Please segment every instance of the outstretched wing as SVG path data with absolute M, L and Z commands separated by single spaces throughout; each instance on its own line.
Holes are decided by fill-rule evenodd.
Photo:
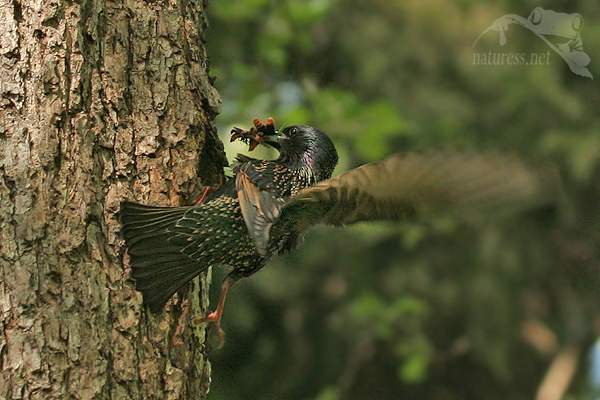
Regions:
M 281 210 L 279 219 L 271 226 L 271 237 L 276 238 L 284 233 L 301 235 L 313 225 L 319 223 L 338 225 L 375 220 L 395 220 L 411 216 L 420 217 L 443 215 L 486 215 L 494 213 L 515 211 L 539 205 L 550 200 L 550 196 L 558 187 L 556 175 L 545 173 L 528 166 L 516 157 L 468 152 L 432 151 L 421 153 L 396 154 L 384 161 L 365 165 L 324 181 L 304 190 L 288 202 Z

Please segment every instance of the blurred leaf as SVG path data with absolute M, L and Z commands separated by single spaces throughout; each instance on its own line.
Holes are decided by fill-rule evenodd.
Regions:
M 255 19 L 259 16 L 263 14 L 263 7 L 269 3 L 269 0 L 231 0 L 227 2 L 215 2 L 211 4 L 211 11 L 214 15 L 224 19 L 234 21 Z
M 338 389 L 334 387 L 324 387 L 319 394 L 315 399 L 316 400 L 338 400 L 342 397 L 340 397 L 339 389 Z
M 427 368 L 432 351 L 429 343 L 423 338 L 415 338 L 411 340 L 404 340 L 403 342 L 396 346 L 396 353 L 404 359 L 399 370 L 399 377 L 404 381 L 410 383 L 419 383 L 426 379 L 427 375 Z
M 567 159 L 569 169 L 572 175 L 578 182 L 585 183 L 591 182 L 595 180 L 596 167 L 600 164 L 600 153 L 596 150 L 600 148 L 600 135 L 596 134 L 596 130 L 591 133 L 579 133 L 564 131 L 554 131 L 545 136 L 541 143 L 541 147 L 547 152 L 551 152 L 561 154 Z
M 320 18 L 324 17 L 331 9 L 336 0 L 291 0 L 286 2 L 290 19 L 297 23 L 305 25 L 312 25 Z
M 422 316 L 426 314 L 428 310 L 426 303 L 421 299 L 415 297 L 407 296 L 403 296 L 394 302 L 391 307 L 399 317 L 402 316 L 411 315 Z
M 385 303 L 381 297 L 373 293 L 367 293 L 369 294 L 364 294 L 354 301 L 351 308 L 354 318 L 364 321 L 371 322 L 377 319 L 382 313 L 386 307 Z
M 357 151 L 364 159 L 375 160 L 384 158 L 389 152 L 389 139 L 402 133 L 404 125 L 395 107 L 389 102 L 380 100 L 361 109 L 357 110 L 356 121 L 356 125 L 360 127 L 360 132 L 357 136 L 355 143 Z

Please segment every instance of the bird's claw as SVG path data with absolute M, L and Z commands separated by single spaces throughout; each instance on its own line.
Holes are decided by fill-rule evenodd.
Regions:
M 249 151 L 253 150 L 262 142 L 263 136 L 276 134 L 275 127 L 275 122 L 273 118 L 269 117 L 265 124 L 260 119 L 256 118 L 253 121 L 253 125 L 250 130 L 246 130 L 236 127 L 232 128 L 230 141 L 240 140 L 249 145 Z
M 213 311 L 215 312 L 210 313 L 204 318 L 197 318 L 195 322 L 198 325 L 204 323 L 212 323 L 214 327 L 215 331 L 217 335 L 219 346 L 218 344 L 218 348 L 222 348 L 225 342 L 225 333 L 220 324 L 221 316 L 217 311 Z
M 196 317 L 195 322 L 198 324 L 209 322 L 213 323 L 218 338 L 219 344 L 218 348 L 221 348 L 225 341 L 225 333 L 221 327 L 220 323 L 222 316 L 225 302 L 227 294 L 229 289 L 233 283 L 233 280 L 227 278 L 223 283 L 221 290 L 221 297 L 219 301 L 218 305 L 215 311 L 210 313 L 204 318 L 200 318 Z

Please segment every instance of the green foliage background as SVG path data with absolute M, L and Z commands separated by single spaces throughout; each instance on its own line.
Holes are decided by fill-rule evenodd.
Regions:
M 224 143 L 233 125 L 248 128 L 253 118 L 273 116 L 278 124 L 309 124 L 330 134 L 342 157 L 338 172 L 398 152 L 433 147 L 497 148 L 518 153 L 531 160 L 554 160 L 564 180 L 565 198 L 558 210 L 544 210 L 524 216 L 465 225 L 450 220 L 437 223 L 366 224 L 344 229 L 319 227 L 308 237 L 303 250 L 276 260 L 258 274 L 234 286 L 223 318 L 228 340 L 224 349 L 212 352 L 213 376 L 211 399 L 444 399 L 533 399 L 553 359 L 568 347 L 579 352 L 577 372 L 569 388 L 569 399 L 587 398 L 587 351 L 599 332 L 598 213 L 600 158 L 600 91 L 596 82 L 600 77 L 600 9 L 594 0 L 567 2 L 504 1 L 500 2 L 365 0 L 213 0 L 209 7 L 210 30 L 208 40 L 211 69 L 224 102 L 218 124 Z M 529 31 L 515 25 L 509 26 L 506 47 L 498 45 L 498 32 L 489 32 L 473 47 L 476 38 L 496 19 L 507 13 L 527 16 L 537 6 L 561 12 L 580 13 L 584 18 L 583 47 L 593 62 L 588 66 L 596 80 L 575 76 L 556 53 L 551 52 L 549 65 L 474 65 L 474 53 L 546 53 L 550 48 Z M 240 142 L 227 146 L 229 158 L 246 149 Z M 264 150 L 252 156 L 275 157 L 272 151 Z M 216 283 L 223 276 L 215 270 Z

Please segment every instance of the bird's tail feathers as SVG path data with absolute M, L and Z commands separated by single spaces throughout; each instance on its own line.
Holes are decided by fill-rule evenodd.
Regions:
M 142 292 L 144 297 L 144 302 L 152 312 L 159 312 L 171 296 L 184 285 L 208 267 L 200 265 L 181 251 L 181 246 L 177 245 L 177 234 L 170 229 L 182 218 L 188 208 L 154 207 L 128 202 L 123 202 L 119 216 L 123 228 L 122 232 L 127 245 L 132 269 L 132 276 L 136 282 L 136 289 Z

